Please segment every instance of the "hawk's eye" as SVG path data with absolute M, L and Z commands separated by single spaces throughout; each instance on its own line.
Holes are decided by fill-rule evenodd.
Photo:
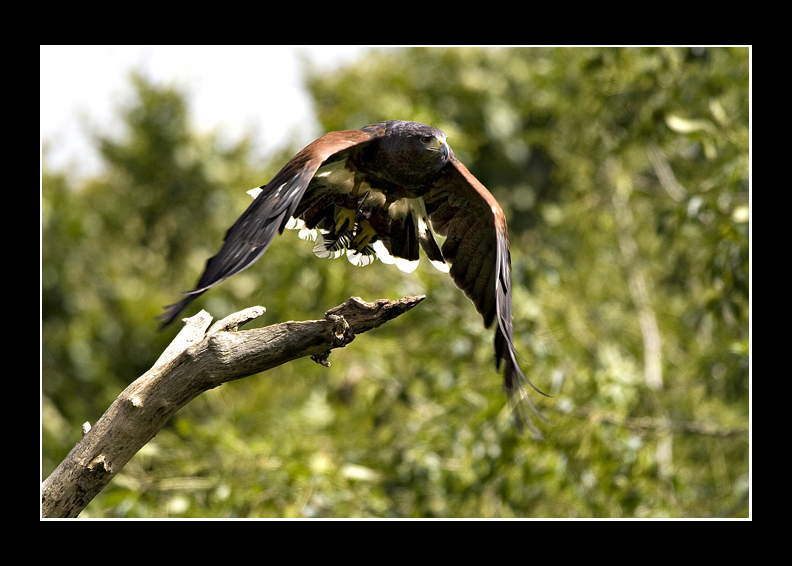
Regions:
M 420 140 L 423 144 L 427 144 L 431 142 L 433 138 L 431 137 L 433 136 L 421 136 Z

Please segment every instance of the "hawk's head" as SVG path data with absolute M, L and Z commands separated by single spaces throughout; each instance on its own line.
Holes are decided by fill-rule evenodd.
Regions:
M 376 167 L 370 172 L 396 185 L 414 187 L 423 186 L 427 187 L 435 180 L 442 169 L 447 163 L 452 153 L 447 143 L 445 133 L 436 128 L 415 122 L 403 121 L 390 121 L 361 128 L 365 132 L 368 128 L 381 135 L 367 150 L 366 158 Z

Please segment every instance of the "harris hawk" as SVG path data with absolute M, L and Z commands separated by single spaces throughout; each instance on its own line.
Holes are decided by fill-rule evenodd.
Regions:
M 265 186 L 249 191 L 255 200 L 227 232 L 221 250 L 209 260 L 197 285 L 179 302 L 165 307 L 166 312 L 158 318 L 165 328 L 192 300 L 227 278 L 249 267 L 264 254 L 275 236 L 286 228 L 300 229 L 302 239 L 317 236 L 316 256 L 330 258 L 345 255 L 356 266 L 368 265 L 377 258 L 410 273 L 417 266 L 420 246 L 432 264 L 449 274 L 482 315 L 486 329 L 497 321 L 494 340 L 496 369 L 504 365 L 504 387 L 514 401 L 524 400 L 536 415 L 544 420 L 528 396 L 522 382 L 546 396 L 529 381 L 516 361 L 512 327 L 511 267 L 508 232 L 504 212 L 491 194 L 454 155 L 442 130 L 415 122 L 394 120 L 366 126 L 358 130 L 328 132 L 301 150 Z M 541 437 L 519 402 L 515 404 L 532 431 Z M 434 234 L 446 237 L 440 248 Z

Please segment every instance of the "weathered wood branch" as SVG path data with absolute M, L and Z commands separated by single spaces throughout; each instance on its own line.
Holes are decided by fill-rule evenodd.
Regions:
M 138 451 L 159 432 L 173 414 L 201 393 L 227 382 L 252 375 L 304 356 L 310 356 L 321 365 L 329 365 L 327 358 L 332 349 L 345 346 L 359 334 L 377 327 L 411 309 L 426 297 L 418 296 L 391 301 L 384 300 L 368 303 L 356 297 L 326 312 L 324 320 L 282 323 L 258 329 L 238 331 L 240 326 L 264 313 L 263 307 L 253 307 L 231 315 L 209 327 L 212 317 L 204 311 L 186 320 L 183 328 L 150 370 L 127 387 L 94 426 L 83 425 L 84 436 L 42 485 L 42 517 L 76 517 Z

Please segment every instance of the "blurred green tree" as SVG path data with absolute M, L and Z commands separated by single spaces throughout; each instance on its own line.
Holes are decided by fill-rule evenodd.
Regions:
M 314 259 L 309 246 L 288 232 L 274 243 L 263 260 L 197 301 L 216 316 L 256 303 L 268 307 L 265 323 L 316 316 L 354 294 L 369 300 L 424 292 L 429 298 L 410 314 L 334 353 L 329 370 L 303 360 L 213 391 L 193 402 L 133 460 L 83 514 L 91 516 L 578 517 L 747 516 L 748 508 L 749 343 L 748 48 L 416 48 L 374 50 L 332 74 L 307 66 L 305 74 L 318 116 L 325 130 L 353 128 L 385 119 L 413 119 L 445 129 L 455 153 L 501 202 L 509 220 L 513 266 L 515 337 L 532 380 L 555 397 L 537 401 L 556 426 L 544 428 L 546 442 L 517 435 L 504 409 L 505 399 L 491 360 L 491 333 L 448 277 L 423 264 L 412 277 L 379 264 L 365 269 Z M 121 111 L 129 131 L 119 141 L 97 136 L 108 172 L 76 188 L 67 174 L 44 169 L 42 213 L 44 473 L 68 451 L 81 421 L 97 417 L 124 385 L 148 368 L 171 334 L 156 336 L 151 319 L 180 289 L 188 288 L 246 203 L 245 189 L 265 183 L 297 148 L 286 148 L 267 165 L 251 163 L 248 140 L 228 149 L 191 132 L 183 93 L 133 77 L 137 99 Z M 70 435 L 56 435 L 68 423 Z
M 452 148 L 502 203 L 509 219 L 516 286 L 531 293 L 514 295 L 517 338 L 534 356 L 531 374 L 560 396 L 550 409 L 593 419 L 592 424 L 561 420 L 550 442 L 579 446 L 574 455 L 563 453 L 564 461 L 574 465 L 571 475 L 599 487 L 625 477 L 616 493 L 634 503 L 627 514 L 713 514 L 747 508 L 747 436 L 716 443 L 731 466 L 698 466 L 686 457 L 710 451 L 708 438 L 660 435 L 649 442 L 623 422 L 622 428 L 601 426 L 597 412 L 705 422 L 746 429 L 748 420 L 748 48 L 422 49 L 378 50 L 345 73 L 315 74 L 309 81 L 322 122 L 330 129 L 401 116 L 428 121 L 448 131 Z M 705 485 L 731 497 L 710 505 L 693 496 L 686 507 L 647 505 L 648 489 L 636 490 L 631 465 L 615 469 L 602 463 L 635 460 L 639 446 L 652 490 L 668 491 L 678 477 L 700 477 L 684 486 L 697 493 Z M 625 510 L 620 506 L 598 506 L 586 499 L 588 510 L 578 513 L 611 516 Z M 535 466 L 535 454 L 525 462 Z
M 147 370 L 169 339 L 156 333 L 151 319 L 161 311 L 161 305 L 177 296 L 179 285 L 187 285 L 182 275 L 201 262 L 221 233 L 222 211 L 232 214 L 229 190 L 243 181 L 250 185 L 249 140 L 242 140 L 232 148 L 220 148 L 215 138 L 197 139 L 190 129 L 185 94 L 171 87 L 155 87 L 139 74 L 130 75 L 136 100 L 119 111 L 127 132 L 119 141 L 100 133 L 93 135 L 106 168 L 101 177 L 77 182 L 61 172 L 50 171 L 45 156 L 42 177 L 42 357 L 44 406 L 48 414 L 59 414 L 71 424 L 68 435 L 61 435 L 62 427 L 48 427 L 49 418 L 44 420 L 44 434 L 58 436 L 62 446 L 51 454 L 45 450 L 45 471 L 55 466 L 79 436 L 79 423 L 88 418 L 96 419 L 126 384 Z

